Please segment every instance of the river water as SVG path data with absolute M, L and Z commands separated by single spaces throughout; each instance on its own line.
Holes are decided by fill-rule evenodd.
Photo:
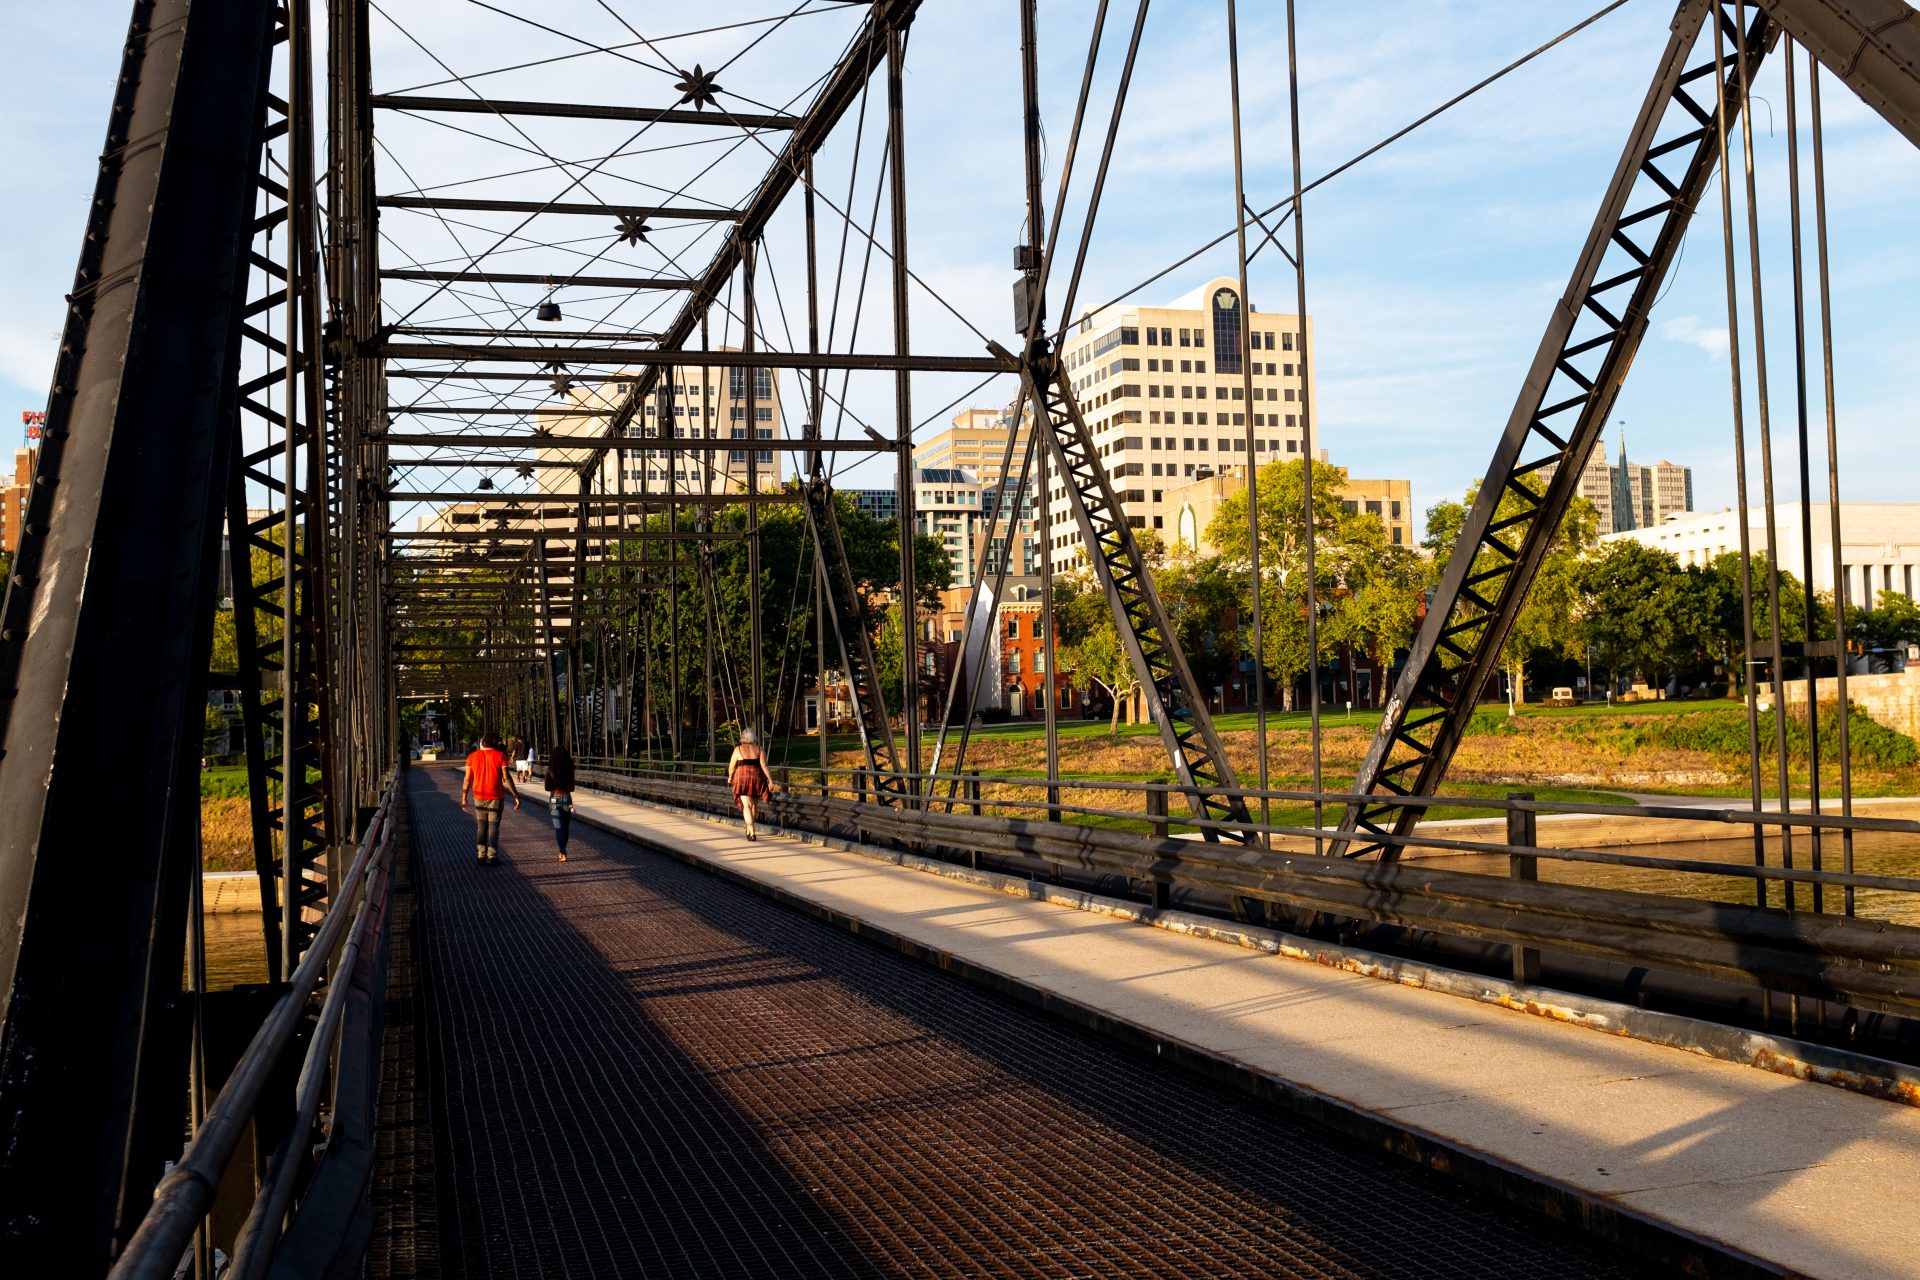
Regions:
M 257 912 L 213 912 L 205 917 L 206 952 L 209 990 L 226 990 L 241 985 L 265 982 L 267 978 L 262 916 Z
M 1541 859 L 1538 865 L 1540 880 L 1752 905 L 1756 900 L 1753 882 L 1708 874 Z M 1913 881 L 1915 892 L 1863 888 L 1855 890 L 1854 910 L 1861 917 L 1920 927 L 1920 839 L 1906 833 L 1860 832 L 1853 840 L 1853 870 L 1859 874 L 1906 877 Z M 1652 843 L 1597 852 L 1752 866 L 1755 860 L 1750 839 Z M 1509 874 L 1507 856 L 1436 852 L 1406 859 L 1439 868 L 1502 876 Z M 1836 831 L 1823 834 L 1819 869 L 1834 872 L 1843 870 L 1842 843 Z M 1812 845 L 1806 833 L 1798 832 L 1793 839 L 1793 866 L 1798 869 L 1814 868 Z M 1829 914 L 1843 911 L 1844 891 L 1835 886 L 1822 888 L 1820 908 Z M 1766 840 L 1765 864 L 1782 867 L 1782 845 L 1776 832 Z M 1812 886 L 1797 885 L 1796 907 L 1805 911 L 1814 909 Z M 1777 881 L 1771 888 L 1770 905 L 1785 906 L 1783 887 Z

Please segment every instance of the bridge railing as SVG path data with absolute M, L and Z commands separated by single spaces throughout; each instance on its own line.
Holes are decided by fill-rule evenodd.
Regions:
M 774 767 L 778 788 L 764 812 L 782 826 L 993 870 L 1071 881 L 1159 908 L 1174 906 L 1246 919 L 1246 902 L 1267 904 L 1265 924 L 1339 934 L 1342 922 L 1382 923 L 1507 947 L 1517 980 L 1532 981 L 1542 950 L 1835 1003 L 1866 1013 L 1920 1014 L 1920 928 L 1887 917 L 1920 920 L 1920 876 L 1753 861 L 1751 835 L 1773 830 L 1823 834 L 1829 856 L 1863 836 L 1901 840 L 1920 853 L 1920 821 L 1697 807 L 1538 801 L 1526 796 L 1433 796 L 1397 801 L 1411 808 L 1481 811 L 1501 822 L 1482 838 L 1443 824 L 1383 838 L 1404 850 L 1396 863 L 1323 856 L 1315 851 L 1336 832 L 1304 823 L 1254 824 L 1266 847 L 1245 848 L 1195 838 L 1206 823 L 1168 813 L 1183 795 L 1170 783 L 979 774 L 920 778 L 920 805 L 895 805 L 860 768 Z M 721 766 L 582 759 L 584 785 L 713 813 L 733 811 Z M 1681 822 L 1737 829 L 1728 861 L 1627 850 L 1542 845 L 1538 817 L 1559 813 L 1621 823 L 1650 843 Z M 1247 788 L 1240 792 L 1256 813 L 1260 802 L 1341 813 L 1351 794 Z M 1618 885 L 1577 882 L 1601 872 L 1620 876 Z M 1916 867 L 1920 858 L 1886 860 Z
M 204 1115 L 179 1159 L 157 1186 L 152 1206 L 110 1273 L 111 1280 L 162 1280 L 175 1276 L 251 1124 L 274 1112 L 283 1134 L 265 1163 L 252 1208 L 239 1232 L 222 1280 L 253 1280 L 266 1274 L 282 1245 L 300 1237 L 301 1274 L 326 1275 L 329 1250 L 340 1246 L 344 1226 L 362 1203 L 372 1160 L 380 1033 L 384 1005 L 387 928 L 404 784 L 391 772 L 349 869 L 301 962 Z M 291 1053 L 305 1043 L 290 1099 L 281 1092 Z

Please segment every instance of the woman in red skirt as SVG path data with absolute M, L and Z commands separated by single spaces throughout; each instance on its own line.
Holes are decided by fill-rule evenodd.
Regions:
M 731 754 L 728 765 L 728 780 L 731 791 L 743 814 L 747 837 L 751 841 L 757 840 L 756 815 L 758 804 L 768 798 L 772 791 L 772 783 L 754 731 L 747 728 L 742 731 L 740 743 Z

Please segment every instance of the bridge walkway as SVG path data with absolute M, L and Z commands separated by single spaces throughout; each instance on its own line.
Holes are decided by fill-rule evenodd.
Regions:
M 415 1054 L 398 1068 L 413 1079 L 419 1137 L 400 1168 L 391 1155 L 375 1181 L 379 1224 L 368 1274 L 472 1276 L 1046 1276 L 1626 1276 L 1640 1272 L 1603 1246 L 1422 1169 L 1303 1124 L 657 853 L 611 831 L 576 824 L 571 860 L 556 862 L 543 805 L 507 815 L 501 866 L 476 865 L 469 819 L 457 809 L 458 769 L 440 765 L 411 771 L 415 913 L 408 942 L 418 1001 L 395 1000 L 393 1017 Z M 388 1153 L 410 1147 L 389 1132 Z

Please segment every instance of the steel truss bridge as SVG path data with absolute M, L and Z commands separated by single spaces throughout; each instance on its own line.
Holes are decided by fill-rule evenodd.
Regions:
M 1583 807 L 1469 800 L 1506 817 L 1511 878 L 1411 868 L 1403 852 L 1458 844 L 1420 830 L 1628 372 L 1688 229 L 1721 213 L 1731 317 L 1763 300 L 1736 290 L 1736 189 L 1754 206 L 1750 85 L 1763 64 L 1786 64 L 1795 166 L 1800 76 L 1812 115 L 1812 208 L 1793 203 L 1795 332 L 1830 335 L 1818 90 L 1837 81 L 1920 145 L 1920 16 L 1899 0 L 1683 0 L 1564 293 L 1553 312 L 1357 778 L 1299 793 L 1269 788 L 1263 695 L 1257 779 L 1235 774 L 1061 357 L 1141 46 L 1148 1 L 1099 7 L 1073 116 L 1043 129 L 1037 0 L 993 7 L 1019 30 L 1024 231 L 1015 251 L 1014 323 L 981 330 L 934 289 L 910 252 L 904 77 L 919 0 L 800 4 L 711 24 L 702 65 L 632 25 L 604 46 L 504 12 L 515 23 L 630 64 L 631 101 L 566 102 L 569 54 L 463 76 L 433 51 L 439 37 L 366 0 L 139 0 L 133 8 L 48 402 L 45 435 L 0 623 L 0 987 L 6 998 L 0 1060 L 0 1252 L 12 1274 L 170 1275 L 246 1141 L 259 1190 L 228 1274 L 264 1275 L 285 1243 L 350 1219 L 370 1161 L 392 897 L 407 839 L 404 715 L 426 699 L 543 743 L 570 742 L 595 786 L 698 810 L 726 807 L 713 752 L 732 728 L 769 725 L 768 695 L 794 682 L 805 635 L 845 688 L 863 748 L 854 764 L 787 765 L 782 824 L 1093 885 L 1327 938 L 1467 946 L 1533 982 L 1636 970 L 1697 984 L 1812 1037 L 1870 1037 L 1920 1013 L 1920 932 L 1857 912 L 1857 895 L 1920 891 L 1920 880 L 1855 871 L 1854 837 L 1916 825 L 1853 815 L 1841 742 L 1839 801 L 1807 814 L 1763 811 L 1757 738 L 1752 804 L 1712 815 L 1753 829 L 1757 861 L 1742 866 L 1541 848 L 1534 815 Z M 951 714 L 982 677 L 980 644 L 929 697 L 919 628 L 901 626 L 896 691 L 875 654 L 871 578 L 844 537 L 843 465 L 883 458 L 897 480 L 902 530 L 914 527 L 911 447 L 917 373 L 1017 379 L 1003 471 L 1026 496 L 1059 494 L 1068 524 L 1038 500 L 1040 545 L 1064 536 L 1084 546 L 1167 754 L 1170 783 L 1081 783 L 1060 777 L 1056 697 L 1047 697 L 1047 778 L 997 777 L 968 769 L 969 716 Z M 216 611 L 229 604 L 237 669 L 211 680 L 238 705 L 269 982 L 253 996 L 205 994 L 201 942 L 199 761 Z M 1238 49 L 1231 68 L 1239 270 L 1267 244 L 1289 259 L 1306 309 L 1305 177 L 1267 209 L 1241 183 Z M 1576 886 L 1537 878 L 1554 858 L 1737 878 L 1751 907 Z M 763 526 L 803 523 L 803 558 L 787 599 L 723 600 L 718 558 L 739 554 L 762 583 Z M 1833 431 L 1832 340 L 1802 339 L 1798 447 Z M 413 87 L 376 93 L 375 24 L 388 21 L 435 72 Z M 847 392 L 853 378 L 891 382 L 893 427 L 863 422 Z M 746 428 L 718 427 L 709 377 L 737 380 Z M 1006 558 L 980 562 L 969 627 L 1005 586 Z M 566 156 L 537 140 L 551 120 L 598 141 Z M 1780 610 L 1777 577 L 1748 585 L 1748 651 L 1757 610 Z M 917 597 L 913 542 L 899 538 L 895 599 Z M 1304 828 L 1270 822 L 1274 803 L 1310 803 L 1323 818 Z M 682 149 L 702 158 L 663 183 L 645 166 Z M 775 400 L 798 431 L 753 434 Z M 928 350 L 927 331 L 972 333 L 962 349 Z M 1758 435 L 1770 448 L 1761 343 Z M 238 1044 L 210 1079 L 210 1039 Z M 1803 856 L 1767 856 L 1768 830 Z

